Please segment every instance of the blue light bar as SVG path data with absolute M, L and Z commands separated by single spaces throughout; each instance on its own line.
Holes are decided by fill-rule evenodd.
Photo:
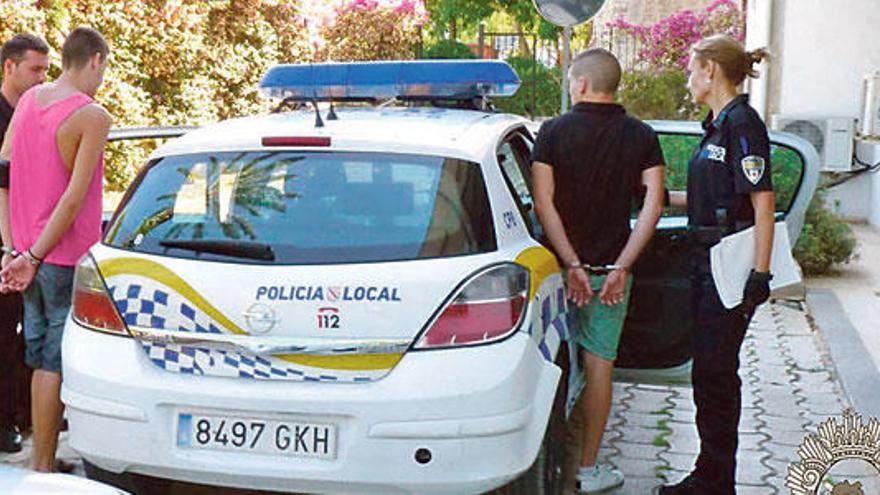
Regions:
M 468 99 L 485 96 L 513 96 L 522 82 L 508 62 L 495 60 L 420 60 L 416 61 L 395 61 L 277 65 L 269 69 L 260 82 L 260 89 L 267 96 L 278 98 L 290 98 L 306 100 L 334 101 L 395 98 L 406 99 Z

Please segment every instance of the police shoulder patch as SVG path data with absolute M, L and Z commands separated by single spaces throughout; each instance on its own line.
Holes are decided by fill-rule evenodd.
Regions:
M 743 172 L 748 181 L 754 185 L 757 185 L 764 175 L 765 169 L 765 161 L 763 157 L 755 155 L 750 155 L 745 157 L 741 160 L 741 164 Z

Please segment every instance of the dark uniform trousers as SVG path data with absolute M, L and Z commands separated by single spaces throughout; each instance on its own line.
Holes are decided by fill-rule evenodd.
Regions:
M 701 493 L 716 495 L 734 494 L 738 426 L 740 417 L 741 399 L 741 381 L 738 374 L 740 349 L 753 312 L 746 314 L 738 310 L 727 310 L 721 302 L 710 271 L 708 246 L 695 246 L 693 259 L 694 265 L 693 277 L 695 300 L 692 307 L 695 312 L 695 329 L 692 374 L 693 395 L 696 407 L 696 423 L 701 441 L 700 450 L 694 474 Z
M 29 400 L 29 371 L 24 365 L 24 341 L 23 334 L 16 331 L 21 320 L 22 308 L 22 300 L 20 292 L 11 294 L 0 294 L 0 424 L 10 425 L 17 424 L 23 428 L 29 427 Z

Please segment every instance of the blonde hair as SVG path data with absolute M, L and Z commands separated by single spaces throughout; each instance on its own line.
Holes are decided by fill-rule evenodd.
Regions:
M 740 43 L 728 35 L 718 34 L 703 39 L 693 46 L 692 51 L 697 60 L 704 64 L 708 61 L 712 61 L 718 64 L 726 77 L 737 86 L 747 77 L 757 78 L 759 74 L 754 68 L 755 64 L 760 63 L 763 59 L 768 58 L 769 54 L 766 49 L 762 48 L 746 51 Z

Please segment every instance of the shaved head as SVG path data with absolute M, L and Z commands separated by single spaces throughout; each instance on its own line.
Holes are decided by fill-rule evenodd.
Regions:
M 614 94 L 617 90 L 621 77 L 621 67 L 616 57 L 609 51 L 603 48 L 593 48 L 581 52 L 573 59 L 571 67 L 572 78 L 585 78 L 589 83 L 591 90 L 596 93 Z

